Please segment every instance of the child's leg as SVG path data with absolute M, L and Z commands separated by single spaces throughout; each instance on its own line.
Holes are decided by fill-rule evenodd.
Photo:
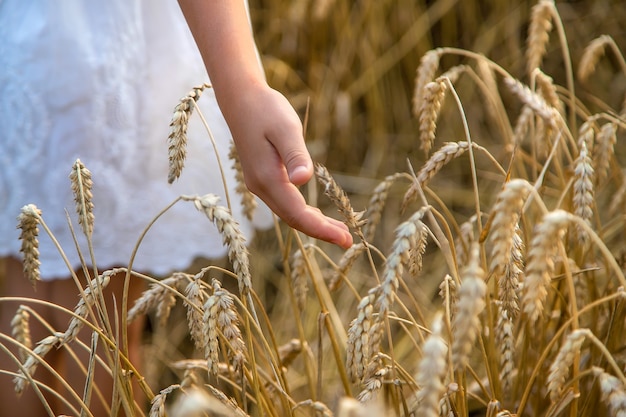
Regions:
M 21 262 L 14 259 L 7 259 L 4 289 L 0 295 L 5 296 L 20 296 L 45 300 L 73 311 L 78 302 L 80 293 L 73 279 L 63 279 L 38 283 L 36 292 L 23 275 Z M 44 359 L 69 383 L 78 396 L 82 398 L 86 376 L 81 367 L 88 367 L 89 353 L 75 342 L 70 345 L 78 357 L 80 366 L 65 348 L 51 350 Z M 46 415 L 40 401 L 28 387 L 17 402 L 12 389 L 1 390 L 0 399 L 5 404 L 17 404 L 21 414 L 38 417 Z M 113 296 L 118 307 L 118 318 L 121 313 L 124 275 L 112 276 L 109 285 L 105 291 L 105 298 L 112 328 L 116 332 Z M 139 368 L 141 361 L 140 349 L 143 320 L 137 320 L 128 327 L 128 342 L 130 359 L 134 366 Z M 63 332 L 67 329 L 70 319 L 69 315 L 58 310 L 37 306 L 33 307 L 53 326 L 54 330 Z M 112 391 L 112 380 L 103 367 L 97 365 L 93 385 L 100 389 L 108 407 L 111 401 Z M 10 323 L 19 303 L 0 302 L 0 328 L 3 334 L 11 335 Z M 56 390 L 76 406 L 61 382 L 39 366 L 35 374 L 35 378 L 42 381 Z M 93 392 L 89 408 L 96 417 L 109 415 L 98 396 Z M 51 334 L 31 318 L 30 322 L 33 344 Z M 129 290 L 129 308 L 143 289 L 142 283 L 136 279 L 131 279 Z M 56 414 L 75 414 L 50 395 L 46 396 Z M 0 369 L 15 370 L 18 366 L 5 354 L 0 352 Z M 80 341 L 90 346 L 92 331 L 85 327 L 79 335 Z M 104 348 L 105 342 L 100 339 L 98 343 L 98 355 L 108 364 Z M 0 375 L 0 380 L 6 388 L 12 386 L 10 377 Z M 5 410 L 14 415 L 13 408 L 0 407 L 0 417 L 4 417 Z M 144 401 L 136 385 L 132 388 L 138 401 Z M 87 282 L 82 275 L 78 275 L 82 283 Z

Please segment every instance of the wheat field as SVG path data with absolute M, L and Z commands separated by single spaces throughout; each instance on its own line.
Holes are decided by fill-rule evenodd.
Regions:
M 626 38 L 621 23 L 626 14 L 618 1 L 573 2 L 523 1 L 513 5 L 498 1 L 393 1 L 367 2 L 259 0 L 251 3 L 252 18 L 270 84 L 287 94 L 306 121 L 306 137 L 316 165 L 316 180 L 301 189 L 308 201 L 347 223 L 356 239 L 347 251 L 308 238 L 279 223 L 247 245 L 229 211 L 213 194 L 182 196 L 176 204 L 195 204 L 200 220 L 213 222 L 228 249 L 227 260 L 204 261 L 166 277 L 148 277 L 125 267 L 103 272 L 83 287 L 68 328 L 53 329 L 43 341 L 30 339 L 29 325 L 38 318 L 26 298 L 12 319 L 13 335 L 2 339 L 2 346 L 21 347 L 14 369 L 1 370 L 14 376 L 16 392 L 37 388 L 37 372 L 52 349 L 85 348 L 75 336 L 85 327 L 109 349 L 103 357 L 92 352 L 90 360 L 104 363 L 118 387 L 115 398 L 99 398 L 97 385 L 66 399 L 77 415 L 91 416 L 90 401 L 106 402 L 112 415 L 159 416 L 462 416 L 626 416 L 625 259 L 626 169 L 621 142 L 626 128 L 626 61 L 622 52 Z M 112 279 L 143 280 L 149 287 L 118 321 L 123 325 L 147 314 L 151 326 L 145 337 L 144 357 L 155 358 L 140 366 L 128 359 L 123 337 L 102 313 L 102 290 Z M 170 182 L 183 170 L 186 123 L 207 85 L 200 85 L 176 104 L 169 141 Z M 26 276 L 38 281 L 37 235 L 46 232 L 45 214 L 27 202 L 19 215 Z M 71 186 L 76 196 L 76 222 L 87 237 L 97 219 L 92 216 L 91 173 L 79 160 L 71 169 Z

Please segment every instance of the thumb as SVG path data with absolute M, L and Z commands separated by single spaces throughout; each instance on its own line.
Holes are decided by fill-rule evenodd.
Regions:
M 288 175 L 291 182 L 296 185 L 302 185 L 309 181 L 313 174 L 313 165 L 308 151 L 304 147 L 304 152 L 300 150 L 296 152 L 292 152 L 287 160 L 285 160 L 285 165 L 287 169 Z

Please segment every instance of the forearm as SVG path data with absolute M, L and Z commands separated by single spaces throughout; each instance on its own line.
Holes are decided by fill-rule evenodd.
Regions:
M 228 111 L 231 101 L 244 92 L 248 88 L 265 85 L 265 79 L 257 56 L 253 37 L 243 0 L 178 0 L 204 61 L 206 68 L 223 111 Z

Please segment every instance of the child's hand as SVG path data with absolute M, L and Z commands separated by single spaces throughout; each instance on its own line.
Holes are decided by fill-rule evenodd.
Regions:
M 352 244 L 352 237 L 347 228 L 342 222 L 325 216 L 320 210 L 308 205 L 297 187 L 309 181 L 313 174 L 313 164 L 304 143 L 301 122 L 293 108 L 284 96 L 266 85 L 261 85 L 239 93 L 237 98 L 229 102 L 226 116 L 237 147 L 247 187 L 258 196 L 282 219 L 290 226 L 310 236 L 330 242 L 346 248 Z

